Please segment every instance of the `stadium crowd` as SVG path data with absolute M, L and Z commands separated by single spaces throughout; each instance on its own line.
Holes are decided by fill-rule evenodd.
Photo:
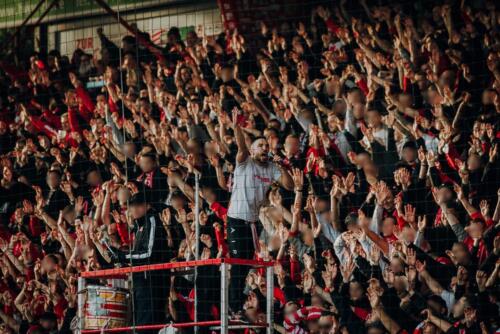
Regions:
M 145 32 L 124 36 L 118 46 L 99 29 L 101 48 L 95 55 L 76 50 L 70 59 L 55 50 L 13 63 L 4 60 L 0 65 L 0 163 L 2 170 L 0 189 L 1 334 L 32 334 L 73 333 L 72 320 L 76 316 L 77 278 L 81 272 L 117 266 L 192 260 L 195 256 L 194 211 L 196 178 L 200 186 L 200 259 L 229 257 L 275 261 L 274 317 L 276 333 L 382 334 L 387 333 L 495 333 L 499 327 L 500 241 L 499 163 L 500 61 L 499 9 L 494 1 L 424 1 L 380 6 L 342 1 L 333 5 L 315 7 L 307 18 L 273 27 L 271 22 L 260 22 L 260 34 L 246 39 L 236 31 L 210 36 L 189 32 L 183 41 L 178 28 L 170 28 L 166 46 L 154 46 Z M 193 274 L 181 271 L 134 274 L 135 324 L 193 321 Z M 265 321 L 266 289 L 265 275 L 261 270 L 232 266 L 230 282 L 231 318 L 255 324 Z M 197 278 L 198 320 L 217 319 L 220 305 L 218 267 L 200 267 Z M 261 329 L 247 329 L 246 333 L 260 333 Z

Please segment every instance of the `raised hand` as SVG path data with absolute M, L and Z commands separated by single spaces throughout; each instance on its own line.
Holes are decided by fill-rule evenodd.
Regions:
M 356 178 L 354 173 L 350 172 L 349 172 L 346 178 L 343 178 L 343 182 L 344 186 L 345 189 L 350 192 L 354 192 L 354 186 L 355 178 Z
M 315 281 L 314 277 L 312 275 L 309 271 L 305 271 L 303 275 L 303 289 L 305 293 L 310 293 L 316 284 Z
M 457 272 L 457 284 L 462 285 L 466 284 L 468 273 L 467 269 L 465 267 L 461 266 L 459 266 Z
M 476 273 L 476 280 L 478 288 L 479 291 L 482 292 L 486 289 L 486 284 L 488 277 L 488 276 L 485 271 L 478 270 Z
M 383 205 L 382 204 L 390 195 L 390 191 L 385 182 L 381 181 L 374 187 L 374 189 L 376 198 L 379 205 Z
M 288 240 L 289 234 L 289 232 L 287 228 L 283 227 L 283 225 L 281 225 L 279 232 L 279 236 L 281 245 L 283 246 L 285 245 L 287 240 Z
M 207 234 L 202 234 L 200 237 L 200 241 L 204 244 L 209 248 L 211 248 L 213 245 L 212 238 Z
M 466 198 L 465 195 L 461 186 L 457 184 L 454 184 L 454 191 L 456 192 L 457 196 L 458 199 L 462 201 L 467 199 Z
M 304 184 L 304 176 L 303 172 L 299 169 L 298 168 L 294 168 L 292 171 L 292 177 L 294 184 L 294 188 L 296 192 L 298 192 L 302 191 Z
M 412 248 L 408 248 L 406 254 L 406 262 L 408 266 L 412 267 L 416 265 L 416 253 L 414 249 Z
M 355 267 L 355 263 L 352 258 L 353 257 L 349 257 L 345 264 L 341 266 L 341 272 L 343 279 L 345 283 L 349 282 L 354 271 Z
M 434 200 L 438 206 L 441 206 L 444 202 L 442 196 L 439 191 L 436 187 L 432 187 L 431 191 L 433 196 Z
M 489 211 L 490 207 L 488 201 L 486 200 L 482 200 L 480 203 L 480 211 L 482 215 L 485 219 L 489 219 L 490 217 Z
M 368 289 L 367 292 L 367 296 L 369 300 L 370 304 L 370 305 L 372 308 L 373 309 L 379 308 L 381 303 L 380 301 L 380 297 L 378 293 L 372 289 Z
M 414 227 L 416 222 L 415 220 L 416 216 L 416 211 L 414 207 L 410 204 L 406 204 L 404 210 L 405 208 L 405 221 L 409 223 L 412 227 Z
M 314 199 L 315 198 L 311 195 L 309 195 L 306 200 L 306 206 L 304 208 L 308 213 L 313 214 L 315 209 L 314 208 L 314 203 L 313 205 Z
M 33 214 L 34 210 L 33 205 L 29 200 L 24 200 L 23 203 L 23 208 L 24 214 L 29 215 Z
M 400 169 L 400 179 L 401 185 L 404 190 L 408 189 L 411 183 L 411 175 L 409 171 L 405 168 L 401 168 L 403 169 Z
M 330 192 L 330 195 L 334 197 L 339 197 L 342 195 L 342 191 L 340 183 L 340 178 L 336 175 L 334 174 L 332 177 L 332 188 Z
M 171 224 L 171 213 L 170 208 L 167 208 L 163 210 L 160 217 L 162 221 L 164 226 L 170 226 Z
M 234 127 L 238 126 L 239 110 L 237 107 L 234 107 L 232 110 L 232 119 L 231 117 L 232 122 L 232 126 Z
M 181 225 L 187 224 L 188 220 L 187 218 L 187 214 L 185 210 L 183 209 L 181 209 L 177 211 L 176 219 Z
M 433 167 L 435 165 L 437 158 L 433 151 L 428 151 L 426 157 L 429 167 Z
M 315 268 L 315 261 L 313 257 L 307 254 L 304 254 L 303 256 L 304 268 L 312 274 L 314 272 Z

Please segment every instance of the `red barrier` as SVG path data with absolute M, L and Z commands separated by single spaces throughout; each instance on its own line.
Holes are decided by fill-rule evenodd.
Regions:
M 267 333 L 271 333 L 272 329 L 268 324 L 272 324 L 272 319 L 273 271 L 274 261 L 251 260 L 227 258 L 166 263 L 109 269 L 81 273 L 79 281 L 79 291 L 85 291 L 85 280 L 91 278 L 126 278 L 127 274 L 143 272 L 183 268 L 206 266 L 214 265 L 221 266 L 221 320 L 167 324 L 156 324 L 136 326 L 130 326 L 114 328 L 90 329 L 80 329 L 79 334 L 108 333 L 123 333 L 135 331 L 152 330 L 159 330 L 169 326 L 179 328 L 213 326 L 220 326 L 220 333 L 228 333 L 229 326 L 245 328 L 267 328 Z M 239 265 L 257 267 L 266 267 L 268 297 L 271 296 L 266 302 L 267 324 L 246 324 L 240 322 L 228 320 L 228 265 Z M 79 294 L 79 309 L 80 327 L 83 323 L 83 310 L 85 303 L 83 294 Z
M 136 331 L 147 330 L 159 330 L 170 325 L 176 328 L 182 328 L 198 326 L 216 326 L 221 324 L 220 320 L 212 320 L 214 321 L 194 322 L 185 323 L 169 324 L 161 324 L 149 325 L 122 327 L 119 328 L 105 329 L 81 330 L 81 334 L 96 334 L 104 332 L 109 333 L 113 333 L 128 332 L 136 330 Z
M 236 259 L 227 258 L 227 259 L 219 258 L 217 259 L 213 259 L 193 261 L 176 262 L 168 263 L 128 267 L 109 269 L 95 271 L 83 272 L 80 277 L 87 278 L 92 278 L 117 277 L 132 273 L 163 270 L 179 268 L 193 267 L 198 266 L 219 265 L 223 263 L 238 265 L 244 265 L 258 267 L 260 266 L 265 267 L 273 266 L 275 262 L 269 261 Z
M 171 326 L 177 328 L 186 328 L 198 326 L 202 327 L 209 326 L 220 326 L 221 322 L 220 320 L 214 320 L 212 321 L 194 322 L 182 323 L 162 324 L 150 325 L 122 327 L 119 328 L 105 329 L 81 330 L 81 334 L 97 334 L 105 332 L 106 333 L 111 333 L 126 332 L 148 330 L 160 330 L 165 327 Z M 267 324 L 254 324 L 247 326 L 254 328 L 266 328 Z M 229 325 L 242 325 L 238 322 L 231 322 L 230 320 Z

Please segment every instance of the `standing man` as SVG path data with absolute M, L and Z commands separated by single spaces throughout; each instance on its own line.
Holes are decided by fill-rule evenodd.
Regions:
M 258 243 L 258 239 L 255 224 L 258 219 L 259 209 L 272 183 L 278 182 L 288 190 L 293 190 L 293 181 L 288 171 L 281 166 L 269 160 L 269 146 L 265 138 L 258 138 L 253 142 L 249 151 L 244 138 L 243 132 L 238 123 L 238 111 L 235 107 L 232 114 L 234 132 L 238 149 L 236 160 L 236 166 L 234 174 L 234 180 L 228 213 L 227 225 L 230 256 L 234 258 L 247 259 L 252 259 Z M 229 296 L 230 309 L 234 312 L 241 310 L 245 300 L 244 291 L 246 277 L 250 268 L 246 266 L 232 266 Z
M 172 257 L 168 248 L 166 232 L 158 215 L 148 202 L 144 193 L 139 192 L 131 197 L 129 204 L 130 215 L 133 221 L 133 226 L 131 231 L 134 235 L 133 245 L 129 251 L 117 251 L 121 262 L 133 266 L 164 263 L 169 262 Z M 168 278 L 164 271 L 149 271 L 145 272 L 134 273 L 132 277 L 133 281 L 133 298 L 135 325 L 146 325 L 164 322 L 165 312 L 166 298 L 168 291 Z

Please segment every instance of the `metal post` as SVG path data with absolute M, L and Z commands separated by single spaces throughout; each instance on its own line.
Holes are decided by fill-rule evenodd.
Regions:
M 195 253 L 196 251 L 195 258 L 197 260 L 199 260 L 199 247 L 200 229 L 199 218 L 200 208 L 199 197 L 200 199 L 199 180 L 199 175 L 195 173 L 195 195 L 194 193 L 195 201 L 195 232 L 196 238 Z
M 222 262 L 220 266 L 221 276 L 221 313 L 220 311 L 221 317 L 221 322 L 220 327 L 221 325 L 220 334 L 228 334 L 228 319 L 229 315 L 228 310 L 228 300 L 229 296 L 228 291 L 228 263 Z
M 86 285 L 85 278 L 79 277 L 77 283 L 77 315 L 78 319 L 77 334 L 80 334 L 81 332 L 84 328 L 84 311 L 85 297 L 84 293 L 85 285 Z
M 195 191 L 194 195 L 195 199 L 195 242 L 196 242 L 195 247 L 195 260 L 199 260 L 200 256 L 199 247 L 200 239 L 200 235 L 199 212 L 200 211 L 199 204 L 200 206 L 199 199 L 199 174 L 195 173 Z M 194 321 L 198 322 L 198 293 L 197 286 L 198 272 L 198 268 L 196 265 L 194 274 L 195 278 L 194 293 Z M 199 329 L 197 325 L 194 328 L 194 333 L 197 334 Z
M 266 334 L 272 334 L 274 330 L 273 326 L 274 310 L 274 266 L 270 266 L 266 268 L 266 319 L 267 325 Z

